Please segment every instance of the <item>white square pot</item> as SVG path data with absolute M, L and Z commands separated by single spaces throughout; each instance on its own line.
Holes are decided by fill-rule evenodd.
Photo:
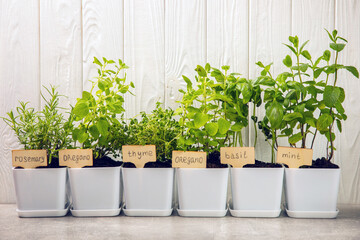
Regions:
M 177 168 L 176 173 L 178 190 L 179 206 L 179 210 L 185 212 L 184 216 L 211 216 L 211 212 L 214 211 L 215 216 L 226 215 L 227 193 L 229 172 L 228 168 L 209 169 L 185 168 Z M 204 211 L 210 211 L 210 214 L 206 214 Z M 185 211 L 189 211 L 188 215 Z M 183 215 L 180 211 L 179 215 Z M 220 213 L 217 215 L 216 211 Z
M 120 167 L 95 167 L 91 168 L 69 168 L 69 175 L 72 198 L 72 210 L 83 210 L 87 211 L 100 210 L 102 211 L 107 210 L 115 210 L 115 211 L 120 208 Z M 84 215 L 89 216 L 101 216 L 97 212 L 84 212 Z M 106 216 L 107 212 L 103 215 Z
M 58 211 L 63 211 L 67 202 L 67 187 L 66 189 L 67 172 L 67 168 L 52 168 L 30 169 L 17 169 L 13 168 L 13 173 L 18 210 L 22 211 L 26 211 L 30 210 L 33 211 L 43 210 L 50 211 L 54 214 Z M 34 211 L 34 218 L 37 215 Z M 51 214 L 47 216 L 52 216 Z
M 336 212 L 337 201 L 340 177 L 340 169 L 287 169 L 285 171 L 285 188 L 287 207 L 289 211 L 299 212 L 303 211 L 308 212 Z
M 146 210 L 151 210 L 152 214 L 163 216 L 165 210 L 171 214 L 172 204 L 173 189 L 174 173 L 174 169 L 170 168 L 122 168 L 123 177 L 125 204 L 127 210 L 142 210 L 144 212 L 142 215 L 148 215 Z M 138 211 L 136 212 L 141 215 L 142 214 Z M 159 214 L 155 214 L 157 210 Z
M 278 217 L 281 211 L 281 199 L 283 186 L 284 168 L 230 168 L 232 196 L 232 208 L 231 212 L 233 216 L 244 217 Z

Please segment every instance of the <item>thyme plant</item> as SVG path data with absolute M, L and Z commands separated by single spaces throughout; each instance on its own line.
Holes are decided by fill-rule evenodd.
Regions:
M 158 102 L 155 109 L 149 114 L 142 112 L 140 114 L 140 120 L 136 118 L 131 119 L 126 132 L 127 136 L 126 143 L 129 145 L 156 145 L 156 151 L 157 161 L 164 162 L 171 162 L 172 155 L 172 151 L 177 149 L 177 137 L 181 134 L 181 130 L 179 122 L 174 119 L 174 111 L 170 109 L 165 109 L 161 107 L 161 103 Z

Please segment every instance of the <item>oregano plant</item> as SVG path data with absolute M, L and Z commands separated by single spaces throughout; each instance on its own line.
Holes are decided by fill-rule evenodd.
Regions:
M 248 95 L 252 95 L 252 90 L 248 89 L 248 93 L 245 97 L 241 95 L 241 88 L 246 88 L 245 79 L 241 79 L 237 73 L 229 73 L 230 66 L 222 66 L 221 70 L 215 68 L 211 68 L 210 64 L 206 64 L 205 67 L 198 65 L 196 69 L 197 75 L 195 78 L 195 87 L 190 79 L 185 76 L 182 76 L 187 84 L 187 91 L 180 90 L 183 94 L 180 107 L 176 111 L 180 116 L 180 124 L 183 130 L 178 142 L 179 147 L 185 150 L 203 150 L 207 152 L 219 151 L 220 147 L 227 146 L 234 146 L 238 143 L 242 146 L 243 144 L 241 130 L 248 125 L 248 100 L 243 101 L 243 97 L 249 99 Z M 244 83 L 241 87 L 239 83 Z
M 126 73 L 122 76 L 122 72 L 129 67 L 119 59 L 117 63 L 114 61 L 103 58 L 103 63 L 94 56 L 94 63 L 98 65 L 98 76 L 95 81 L 91 81 L 92 85 L 90 91 L 83 91 L 81 98 L 77 99 L 77 102 L 72 111 L 75 117 L 75 121 L 80 123 L 73 129 L 72 136 L 74 140 L 82 144 L 82 148 L 88 148 L 93 149 L 94 153 L 95 159 L 111 154 L 117 156 L 119 153 L 116 146 L 124 140 L 124 135 L 118 132 L 124 130 L 123 115 L 125 111 L 123 106 L 124 102 L 125 94 L 130 93 L 130 88 L 134 88 L 134 85 L 131 81 L 128 85 L 126 82 Z

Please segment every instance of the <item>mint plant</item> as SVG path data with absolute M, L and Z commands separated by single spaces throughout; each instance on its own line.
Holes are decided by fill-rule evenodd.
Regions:
M 126 131 L 127 137 L 126 141 L 127 145 L 156 145 L 156 151 L 157 161 L 164 162 L 171 162 L 172 155 L 172 151 L 177 149 L 177 138 L 181 135 L 181 130 L 179 122 L 174 119 L 174 111 L 170 109 L 165 109 L 161 107 L 161 103 L 158 102 L 155 109 L 149 114 L 142 112 L 140 114 L 140 120 L 137 118 L 132 118 L 129 123 Z
M 102 63 L 94 56 L 94 63 L 98 65 L 98 76 L 95 81 L 92 81 L 92 86 L 90 91 L 83 91 L 82 98 L 77 99 L 77 102 L 73 110 L 75 121 L 79 123 L 72 132 L 72 138 L 82 144 L 82 148 L 88 148 L 93 149 L 95 159 L 111 154 L 115 156 L 120 154 L 114 147 L 124 142 L 124 134 L 121 133 L 125 130 L 123 120 L 124 107 L 123 107 L 125 94 L 130 93 L 129 88 L 135 88 L 133 83 L 126 84 L 126 72 L 122 78 L 122 71 L 129 67 L 119 59 L 117 64 L 115 61 L 104 58 Z M 120 114 L 120 121 L 117 119 Z
M 45 104 L 41 111 L 37 111 L 33 108 L 28 106 L 29 102 L 19 102 L 20 106 L 16 108 L 16 114 L 13 110 L 7 113 L 8 117 L 3 119 L 7 125 L 9 125 L 16 135 L 21 145 L 23 145 L 25 150 L 47 150 L 48 162 L 51 165 L 53 157 L 58 158 L 58 152 L 62 149 L 71 148 L 72 141 L 70 136 L 72 127 L 71 125 L 72 121 L 72 116 L 71 114 L 67 120 L 62 113 L 60 113 L 59 100 L 62 95 L 59 94 L 55 87 L 51 86 L 50 89 L 44 87 L 49 97 L 45 97 L 41 92 L 41 96 L 45 103 Z
M 307 41 L 300 45 L 298 37 L 289 37 L 290 44 L 285 44 L 295 56 L 296 60 L 294 64 L 290 55 L 286 56 L 282 63 L 290 70 L 280 74 L 274 79 L 271 75 L 269 65 L 265 67 L 260 61 L 258 65 L 263 68 L 262 77 L 268 78 L 273 83 L 272 87 L 265 89 L 264 99 L 266 111 L 266 115 L 260 123 L 259 127 L 271 142 L 272 150 L 272 161 L 274 161 L 274 151 L 277 147 L 277 137 L 288 137 L 289 144 L 293 147 L 297 147 L 297 143 L 300 142 L 300 148 L 306 148 L 307 144 L 307 136 L 312 135 L 311 148 L 312 148 L 318 132 L 326 136 L 330 144 L 330 153 L 327 157 L 327 160 L 331 160 L 333 155 L 335 135 L 332 130 L 335 121 L 340 132 L 341 130 L 341 121 L 347 118 L 342 104 L 345 98 L 345 94 L 344 89 L 336 86 L 337 80 L 337 71 L 340 69 L 346 69 L 358 78 L 359 74 L 356 68 L 352 66 L 345 66 L 338 63 L 338 53 L 343 50 L 346 44 L 336 42 L 339 40 L 346 42 L 344 38 L 337 36 L 337 32 L 335 29 L 331 34 L 328 32 L 331 42 L 329 47 L 336 52 L 334 64 L 330 65 L 331 59 L 331 51 L 325 50 L 323 55 L 313 60 L 311 55 L 305 48 Z M 322 72 L 326 75 L 326 79 L 321 79 Z M 332 84 L 330 79 L 332 75 L 335 76 Z M 320 67 L 321 62 L 326 64 Z M 276 133 L 279 130 L 281 134 Z

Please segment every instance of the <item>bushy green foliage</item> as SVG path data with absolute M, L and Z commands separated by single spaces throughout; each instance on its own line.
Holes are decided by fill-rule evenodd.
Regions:
M 229 73 L 230 66 L 222 66 L 221 70 L 215 68 L 211 68 L 208 63 L 203 67 L 198 65 L 196 69 L 197 75 L 195 78 L 195 87 L 190 79 L 185 76 L 182 76 L 187 84 L 187 91 L 179 90 L 184 94 L 180 102 L 181 106 L 175 112 L 180 115 L 180 123 L 183 132 L 178 141 L 179 148 L 185 150 L 202 150 L 208 152 L 218 150 L 224 146 L 234 146 L 238 144 L 243 145 L 241 130 L 248 125 L 248 116 L 249 102 L 253 102 L 257 105 L 261 105 L 260 92 L 260 88 L 256 82 L 239 77 L 240 74 L 234 73 Z
M 307 41 L 300 45 L 298 37 L 289 37 L 290 44 L 285 44 L 291 51 L 296 59 L 295 63 L 290 55 L 286 56 L 283 61 L 288 70 L 273 78 L 270 72 L 270 65 L 265 66 L 260 62 L 256 63 L 263 69 L 260 78 L 267 79 L 272 86 L 264 90 L 264 98 L 266 113 L 264 118 L 258 125 L 271 143 L 272 147 L 272 160 L 274 163 L 274 152 L 277 147 L 277 137 L 288 137 L 288 141 L 291 146 L 306 148 L 307 137 L 312 136 L 311 147 L 312 148 L 318 132 L 326 136 L 330 144 L 330 152 L 327 157 L 329 161 L 333 156 L 335 135 L 333 132 L 333 126 L 335 121 L 340 132 L 341 130 L 341 122 L 347 118 L 342 104 L 345 98 L 345 92 L 343 88 L 336 86 L 338 78 L 337 71 L 341 69 L 346 69 L 358 78 L 359 74 L 356 68 L 352 66 L 345 66 L 338 63 L 338 54 L 345 48 L 345 43 L 338 43 L 339 40 L 345 42 L 344 38 L 337 36 L 337 32 L 335 29 L 331 34 L 327 32 L 331 41 L 330 48 L 335 51 L 335 60 L 331 60 L 331 54 L 330 50 L 325 50 L 322 56 L 313 59 L 311 55 L 305 48 Z M 296 144 L 300 142 L 300 146 Z
M 16 108 L 16 114 L 12 111 L 7 113 L 8 117 L 3 119 L 11 128 L 15 133 L 21 145 L 23 145 L 25 150 L 35 150 L 42 149 L 47 150 L 48 162 L 50 164 L 53 157 L 58 157 L 58 151 L 62 149 L 71 148 L 71 143 L 72 141 L 70 136 L 72 119 L 72 114 L 67 121 L 62 113 L 60 113 L 59 100 L 61 96 L 52 85 L 50 89 L 44 87 L 49 96 L 47 99 L 41 92 L 41 96 L 45 103 L 45 104 L 41 111 L 37 111 L 28 105 L 30 103 L 19 102 L 20 106 Z
M 140 112 L 140 121 L 136 118 L 131 119 L 126 132 L 127 136 L 126 145 L 156 145 L 156 152 L 157 160 L 163 162 L 171 162 L 172 151 L 177 149 L 177 138 L 181 133 L 181 129 L 178 121 L 173 118 L 174 114 L 174 111 L 170 109 L 164 109 L 161 107 L 161 103 L 157 103 L 156 108 L 149 115 L 144 112 Z
M 79 121 L 79 125 L 72 131 L 72 138 L 82 144 L 82 148 L 88 148 L 93 149 L 95 158 L 100 158 L 109 154 L 117 155 L 119 154 L 114 147 L 124 142 L 123 135 L 120 131 L 124 130 L 122 121 L 124 110 L 123 106 L 124 102 L 124 95 L 129 92 L 129 88 L 134 87 L 134 83 L 126 84 L 126 73 L 122 78 L 121 72 L 129 67 L 119 59 L 117 64 L 115 61 L 104 58 L 102 63 L 96 57 L 93 62 L 98 65 L 98 76 L 95 81 L 91 81 L 92 85 L 90 92 L 84 90 L 81 98 L 77 99 L 77 103 L 73 109 L 73 113 L 75 117 L 75 121 Z M 117 119 L 120 114 L 120 121 Z

